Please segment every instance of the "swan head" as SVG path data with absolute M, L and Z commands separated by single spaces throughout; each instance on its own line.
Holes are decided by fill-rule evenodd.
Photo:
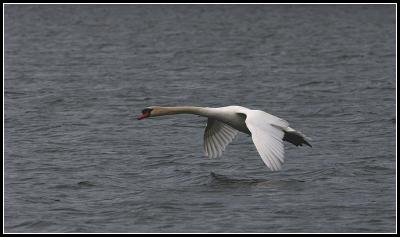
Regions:
M 137 118 L 138 120 L 142 120 L 142 119 L 150 117 L 152 114 L 153 109 L 152 107 L 148 107 L 144 109 L 143 109 L 141 113 Z

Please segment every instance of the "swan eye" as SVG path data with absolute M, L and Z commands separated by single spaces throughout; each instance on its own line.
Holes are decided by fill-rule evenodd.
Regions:
M 146 108 L 142 110 L 142 114 L 150 114 L 152 110 L 151 108 Z

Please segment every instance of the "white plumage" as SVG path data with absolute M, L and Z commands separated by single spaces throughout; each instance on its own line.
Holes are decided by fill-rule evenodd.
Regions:
M 290 127 L 288 122 L 280 118 L 259 110 L 253 110 L 239 106 L 231 106 L 216 108 L 186 106 L 176 107 L 165 107 L 154 106 L 144 109 L 138 119 L 166 115 L 186 113 L 199 115 L 208 117 L 207 125 L 204 134 L 204 142 L 203 146 L 205 154 L 211 158 L 215 158 L 221 156 L 227 145 L 232 141 L 239 131 L 251 135 L 254 144 L 265 165 L 273 171 L 280 170 L 284 161 L 284 146 L 283 141 L 287 141 L 297 146 L 305 144 L 312 147 L 306 140 L 304 135 Z

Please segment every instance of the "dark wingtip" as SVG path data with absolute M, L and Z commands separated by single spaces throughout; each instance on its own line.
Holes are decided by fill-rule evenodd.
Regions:
M 289 132 L 285 131 L 284 136 L 282 140 L 285 141 L 287 141 L 295 145 L 296 146 L 301 146 L 304 144 L 305 144 L 310 147 L 312 147 L 312 145 L 308 142 L 306 141 L 305 137 L 301 134 L 295 131 L 293 131 Z

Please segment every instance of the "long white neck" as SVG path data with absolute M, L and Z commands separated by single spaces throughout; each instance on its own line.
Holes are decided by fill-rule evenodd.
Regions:
M 151 116 L 162 116 L 166 115 L 183 114 L 193 114 L 202 116 L 207 117 L 213 117 L 214 114 L 215 116 L 215 112 L 213 108 L 202 107 L 188 106 L 165 107 L 154 106 L 155 107 L 150 107 L 154 110 L 151 112 Z

